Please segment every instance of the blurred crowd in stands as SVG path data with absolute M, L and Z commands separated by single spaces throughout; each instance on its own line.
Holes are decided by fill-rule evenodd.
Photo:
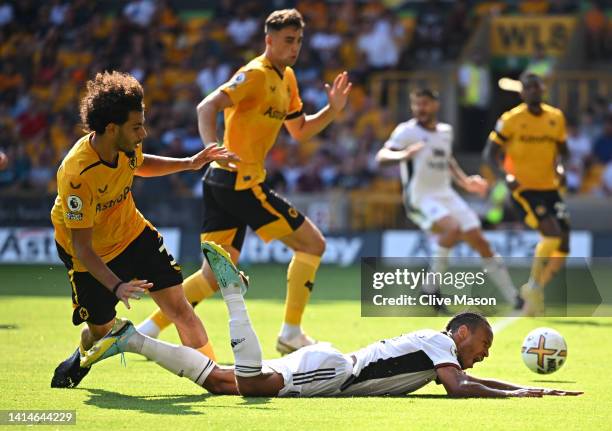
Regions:
M 131 73 L 144 85 L 148 134 L 144 149 L 150 153 L 179 157 L 193 154 L 203 148 L 197 128 L 195 108 L 199 101 L 228 79 L 238 67 L 264 51 L 263 20 L 272 9 L 296 6 L 303 14 L 307 24 L 303 48 L 295 68 L 306 113 L 313 113 L 327 103 L 323 84 L 330 81 L 339 71 L 348 70 L 354 85 L 347 111 L 320 136 L 299 145 L 282 132 L 268 159 L 268 181 L 282 192 L 314 192 L 334 188 L 355 189 L 369 185 L 377 177 L 392 178 L 398 173 L 393 167 L 383 171 L 374 163 L 374 155 L 395 126 L 395 116 L 368 95 L 368 80 L 375 72 L 427 68 L 459 61 L 462 49 L 480 18 L 486 14 L 516 11 L 522 13 L 583 13 L 588 23 L 589 54 L 595 59 L 609 59 L 609 22 L 599 7 L 580 8 L 575 1 L 535 0 L 515 2 L 512 10 L 506 2 L 450 1 L 332 1 L 310 0 L 262 2 L 249 0 L 226 0 L 209 2 L 211 7 L 202 11 L 176 10 L 171 0 L 130 0 L 113 3 L 121 7 L 109 10 L 109 3 L 84 0 L 0 0 L 0 147 L 9 157 L 9 168 L 0 172 L 0 191 L 55 192 L 55 177 L 58 164 L 82 132 L 78 116 L 78 101 L 86 81 L 100 71 L 114 69 Z M 607 99 L 596 99 L 591 109 L 570 120 L 572 161 L 570 185 L 572 190 L 585 190 L 586 173 L 593 165 L 601 166 L 599 174 L 606 186 L 595 185 L 589 189 L 612 193 L 612 121 Z M 179 196 L 199 193 L 199 173 L 175 175 L 161 182 Z

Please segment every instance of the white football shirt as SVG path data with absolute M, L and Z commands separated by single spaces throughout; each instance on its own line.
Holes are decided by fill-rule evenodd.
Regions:
M 353 375 L 342 385 L 341 395 L 356 395 L 369 396 L 384 395 L 400 395 L 415 391 L 430 382 L 436 379 L 436 369 L 445 366 L 452 366 L 461 369 L 457 356 L 456 346 L 452 338 L 444 333 L 427 329 L 413 332 L 389 339 L 382 340 L 357 351 L 351 354 L 357 358 L 353 368 Z
M 406 122 L 401 123 L 395 128 L 385 146 L 392 150 L 403 150 L 419 142 L 423 143 L 424 147 L 414 155 L 412 159 L 401 163 L 401 177 L 404 190 L 408 195 L 412 204 L 416 205 L 421 197 L 439 194 L 446 194 L 452 191 L 449 163 L 452 156 L 453 129 L 451 125 L 444 123 L 437 123 L 435 130 L 430 130 L 423 127 L 414 118 Z

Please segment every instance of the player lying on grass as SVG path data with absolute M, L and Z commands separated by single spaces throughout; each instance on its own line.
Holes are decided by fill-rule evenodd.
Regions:
M 426 329 L 377 342 L 350 354 L 343 354 L 325 342 L 305 347 L 280 359 L 263 361 L 259 341 L 251 325 L 243 297 L 246 288 L 245 279 L 232 262 L 229 254 L 216 244 L 204 242 L 203 252 L 218 282 L 229 312 L 231 342 L 236 364 L 234 368 L 220 367 L 199 352 L 194 352 L 192 364 L 186 364 L 186 369 L 168 365 L 172 360 L 172 349 L 189 349 L 182 346 L 173 346 L 138 333 L 130 322 L 126 322 L 120 333 L 99 342 L 85 355 L 84 362 L 89 365 L 123 351 L 143 354 L 179 375 L 189 377 L 212 393 L 228 395 L 289 397 L 401 395 L 414 391 L 434 380 L 444 385 L 448 395 L 456 397 L 539 397 L 545 395 L 578 395 L 582 392 L 520 386 L 495 380 L 475 378 L 462 371 L 487 358 L 493 339 L 491 327 L 484 316 L 473 313 L 461 313 L 451 319 L 443 332 Z M 196 354 L 203 358 L 198 365 Z

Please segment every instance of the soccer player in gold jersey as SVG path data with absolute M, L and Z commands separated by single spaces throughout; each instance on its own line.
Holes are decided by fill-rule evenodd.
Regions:
M 540 77 L 532 73 L 526 73 L 521 76 L 522 89 L 521 97 L 524 102 L 501 116 L 495 128 L 490 134 L 484 154 L 499 177 L 504 177 L 511 192 L 513 201 L 527 225 L 541 233 L 541 239 L 536 247 L 529 281 L 521 288 L 521 295 L 525 301 L 524 312 L 528 315 L 541 315 L 544 311 L 544 288 L 562 267 L 569 252 L 569 238 L 570 228 L 568 211 L 560 195 L 559 190 L 563 183 L 565 170 L 562 162 L 567 155 L 565 118 L 560 110 L 542 102 L 544 86 Z
M 186 170 L 198 170 L 211 161 L 236 161 L 236 157 L 224 148 L 209 146 L 194 156 L 180 159 L 155 156 L 143 153 L 142 144 L 147 134 L 144 125 L 143 89 L 136 79 L 126 73 L 98 73 L 95 78 L 87 83 L 87 93 L 80 104 L 81 120 L 90 132 L 77 141 L 61 163 L 57 175 L 58 193 L 51 214 L 58 254 L 67 268 L 72 291 L 73 312 L 72 321 L 74 325 L 87 324 L 81 334 L 81 343 L 73 355 L 56 368 L 51 387 L 75 387 L 90 369 L 80 367 L 81 356 L 99 340 L 126 328 L 125 322 L 116 318 L 116 305 L 120 300 L 130 309 L 129 299 L 138 299 L 146 290 L 176 326 L 182 343 L 211 356 L 204 327 L 183 293 L 181 268 L 165 248 L 162 237 L 151 223 L 136 208 L 131 191 L 134 175 L 145 177 L 166 175 Z
M 314 342 L 301 329 L 302 316 L 315 281 L 315 275 L 325 248 L 324 237 L 315 225 L 288 202 L 264 184 L 265 176 L 264 161 L 283 124 L 294 139 L 303 142 L 324 129 L 345 107 L 351 86 L 346 72 L 339 74 L 331 85 L 326 85 L 328 104 L 314 115 L 304 115 L 295 74 L 291 67 L 296 61 L 302 44 L 304 22 L 299 12 L 293 8 L 272 12 L 265 21 L 265 52 L 238 70 L 231 80 L 206 97 L 197 107 L 199 132 L 204 145 L 217 142 L 216 114 L 224 110 L 225 126 L 223 146 L 242 159 L 237 163 L 212 163 L 204 175 L 203 190 L 204 209 L 201 239 L 213 241 L 222 245 L 237 262 L 248 225 L 265 242 L 278 239 L 295 252 L 287 271 L 287 295 L 284 320 L 277 342 L 277 351 L 287 353 Z M 187 278 L 184 285 L 186 298 L 193 304 L 214 294 L 218 287 L 208 267 L 204 264 L 202 269 Z M 159 310 L 137 328 L 144 333 L 154 337 L 171 322 Z

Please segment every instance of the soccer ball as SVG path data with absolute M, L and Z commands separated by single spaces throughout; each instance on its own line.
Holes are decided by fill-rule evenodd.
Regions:
M 522 358 L 526 366 L 534 372 L 541 374 L 549 374 L 558 370 L 565 362 L 567 358 L 567 346 L 565 340 L 558 332 L 550 328 L 542 327 L 533 330 L 528 334 L 523 342 L 521 349 Z

